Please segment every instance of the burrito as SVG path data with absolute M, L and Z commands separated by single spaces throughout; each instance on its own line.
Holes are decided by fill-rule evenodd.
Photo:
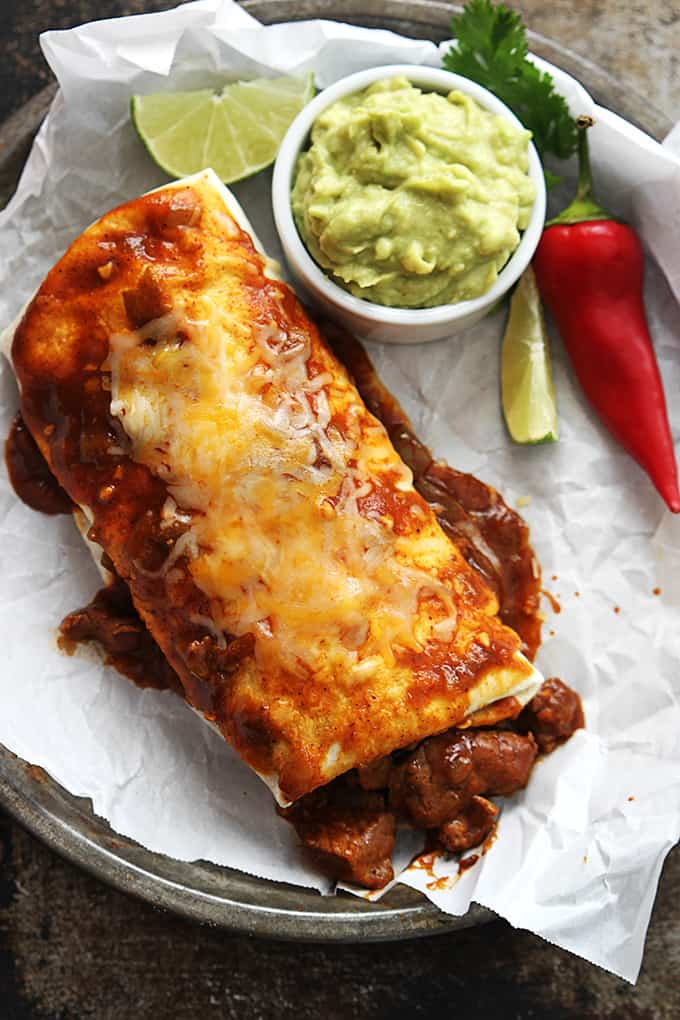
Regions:
M 73 510 L 103 570 L 126 593 L 133 614 L 187 703 L 212 724 L 271 789 L 279 806 L 322 860 L 335 860 L 335 874 L 376 886 L 388 880 L 387 854 L 363 868 L 345 867 L 347 856 L 326 845 L 335 820 L 354 814 L 371 822 L 400 814 L 429 829 L 431 817 L 413 810 L 413 754 L 441 752 L 449 762 L 453 739 L 484 778 L 469 786 L 463 808 L 490 819 L 482 794 L 507 792 L 508 782 L 489 780 L 499 753 L 524 763 L 513 789 L 525 782 L 537 749 L 534 736 L 500 730 L 476 734 L 493 740 L 480 757 L 472 730 L 518 717 L 544 681 L 522 650 L 522 638 L 499 617 L 499 593 L 437 516 L 437 501 L 425 497 L 383 423 L 370 411 L 350 374 L 259 246 L 242 209 L 210 170 L 114 208 L 83 233 L 50 272 L 9 337 L 25 426 Z M 326 810 L 332 817 L 319 837 L 319 816 Z

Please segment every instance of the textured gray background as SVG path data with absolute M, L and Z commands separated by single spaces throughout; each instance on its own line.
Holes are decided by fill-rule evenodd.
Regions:
M 672 854 L 665 868 L 650 929 L 642 974 L 636 989 L 500 921 L 473 931 L 413 943 L 338 947 L 282 944 L 227 935 L 191 925 L 114 892 L 58 858 L 0 813 L 0 1020 L 25 1020 L 29 1018 L 125 1020 L 140 1018 L 289 1018 L 297 1020 L 404 1020 L 418 1017 L 535 1020 L 676 1020 L 680 1013 L 680 852 Z M 657 0 L 524 0 L 514 3 L 534 29 L 604 67 L 674 119 L 680 118 L 680 2 Z M 37 33 L 46 28 L 66 28 L 81 21 L 170 6 L 165 2 L 69 0 L 0 0 L 0 121 L 15 110 L 51 79 L 37 45 Z

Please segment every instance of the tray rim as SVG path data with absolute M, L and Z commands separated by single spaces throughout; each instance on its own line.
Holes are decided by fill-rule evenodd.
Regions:
M 480 925 L 496 917 L 492 912 L 474 903 L 461 918 L 445 914 L 418 892 L 402 886 L 390 891 L 381 903 L 369 903 L 351 896 L 321 897 L 315 890 L 286 885 L 203 862 L 178 862 L 115 834 L 106 821 L 94 815 L 90 801 L 71 795 L 43 770 L 24 761 L 0 744 L 0 804 L 15 820 L 59 854 L 97 878 L 156 907 L 233 932 L 287 940 L 327 942 L 380 941 L 418 937 Z M 451 17 L 461 6 L 439 0 L 336 0 L 330 10 L 324 0 L 244 0 L 242 7 L 266 23 L 317 17 L 345 21 L 357 18 L 424 38 L 446 38 Z M 658 140 L 671 128 L 670 119 L 641 96 L 594 63 L 536 33 L 529 32 L 532 50 L 580 78 L 598 101 L 627 117 Z M 0 193 L 10 197 L 34 137 L 57 91 L 54 83 L 44 87 L 0 126 Z M 206 878 L 204 888 L 182 883 L 174 873 L 192 869 Z M 221 895 L 210 889 L 215 873 L 222 879 Z

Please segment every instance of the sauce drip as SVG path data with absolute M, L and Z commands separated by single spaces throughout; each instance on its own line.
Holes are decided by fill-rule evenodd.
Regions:
M 460 860 L 458 868 L 459 875 L 473 867 L 479 859 L 479 854 L 472 854 L 467 857 Z
M 542 589 L 541 593 L 547 600 L 550 604 L 552 611 L 556 614 L 561 614 L 561 606 L 558 600 L 551 593 L 546 590 Z M 575 593 L 577 595 L 579 594 Z
M 33 509 L 49 515 L 68 514 L 73 511 L 73 503 L 55 478 L 19 412 L 13 421 L 5 446 L 5 457 L 10 480 L 15 491 L 21 500 Z
M 447 876 L 442 876 L 442 877 L 427 883 L 426 886 L 428 890 L 437 891 L 444 891 L 451 888 L 451 882 Z
M 442 851 L 432 850 L 420 853 L 410 862 L 409 869 L 425 871 L 428 876 L 435 881 L 439 881 L 434 871 L 434 866 L 437 860 L 442 857 Z

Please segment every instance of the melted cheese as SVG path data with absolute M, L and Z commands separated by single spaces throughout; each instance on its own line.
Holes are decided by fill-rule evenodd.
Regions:
M 293 337 L 276 323 L 248 323 L 233 317 L 213 295 L 202 295 L 191 310 L 175 311 L 139 330 L 110 337 L 111 413 L 118 417 L 131 441 L 134 459 L 151 467 L 166 483 L 176 505 L 194 511 L 191 528 L 178 542 L 161 569 L 169 570 L 180 555 L 190 555 L 192 577 L 215 602 L 218 627 L 234 636 L 256 630 L 258 666 L 306 673 L 332 669 L 334 681 L 370 674 L 378 662 L 394 665 L 394 648 L 420 649 L 430 641 L 450 638 L 457 620 L 450 584 L 439 579 L 441 569 L 450 566 L 451 546 L 432 518 L 406 540 L 395 533 L 391 519 L 360 508 L 381 476 L 393 476 L 397 490 L 414 496 L 411 474 L 388 443 L 382 426 L 369 416 L 346 378 L 310 370 L 310 337 Z M 421 598 L 428 597 L 428 614 L 418 611 Z

